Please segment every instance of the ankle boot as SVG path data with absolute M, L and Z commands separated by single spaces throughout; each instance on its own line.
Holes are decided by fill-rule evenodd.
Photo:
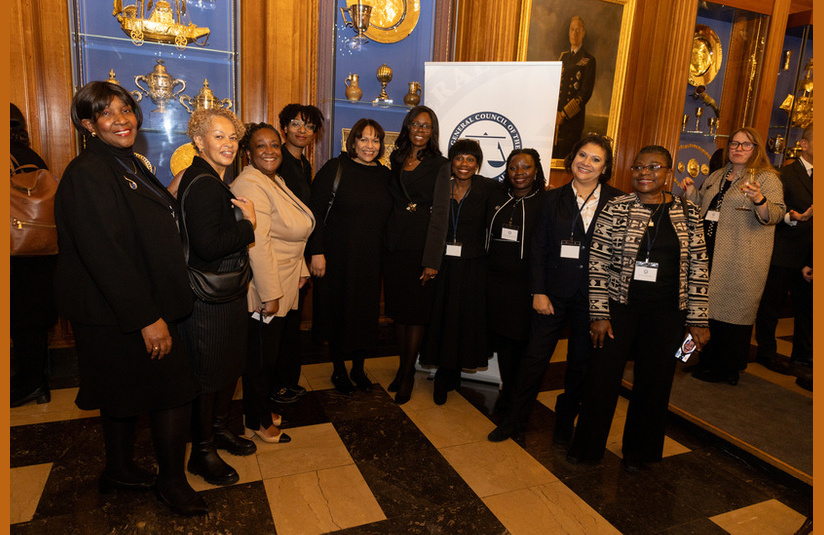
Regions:
M 151 411 L 149 416 L 155 452 L 159 468 L 155 489 L 158 499 L 178 514 L 189 516 L 208 514 L 207 502 L 188 484 L 184 470 L 186 431 L 189 426 L 191 413 L 191 403 L 176 408 Z
M 235 469 L 222 460 L 218 454 L 213 440 L 205 442 L 193 443 L 191 455 L 187 467 L 189 472 L 201 476 L 209 483 L 213 485 L 222 486 L 232 485 L 239 480 L 239 476 Z
M 150 490 L 156 481 L 154 473 L 144 469 L 135 464 L 133 458 L 135 435 L 136 417 L 112 417 L 104 413 L 102 417 L 104 441 L 106 454 L 106 464 L 99 482 L 100 493 L 107 493 L 118 489 L 144 491 Z
M 225 450 L 233 455 L 242 456 L 250 455 L 256 452 L 256 446 L 254 442 L 245 438 L 238 436 L 227 427 L 226 418 L 215 416 L 213 426 L 213 433 L 215 445 L 217 449 Z

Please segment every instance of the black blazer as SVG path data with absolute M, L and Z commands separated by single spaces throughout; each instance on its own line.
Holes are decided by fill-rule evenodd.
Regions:
M 599 201 L 592 221 L 587 232 L 584 232 L 583 222 L 579 218 L 573 231 L 572 225 L 579 210 L 570 182 L 559 188 L 550 190 L 547 194 L 544 208 L 533 237 L 530 273 L 530 292 L 534 294 L 544 294 L 561 298 L 567 298 L 576 294 L 582 287 L 587 288 L 588 257 L 596 219 L 609 200 L 624 193 L 619 190 L 602 182 Z M 560 257 L 561 241 L 570 239 L 571 230 L 575 241 L 581 242 L 582 250 L 578 259 L 568 259 Z
M 401 186 L 400 180 L 403 161 L 399 165 L 392 161 L 392 177 L 388 187 L 393 200 L 393 206 L 385 233 L 385 245 L 388 251 L 404 251 L 424 250 L 430 229 L 434 237 L 445 235 L 448 222 L 448 205 L 450 193 L 449 174 L 441 171 L 444 166 L 449 167 L 449 161 L 442 156 L 432 156 L 422 160 L 413 172 L 404 173 L 408 180 Z M 422 260 L 422 266 L 438 269 L 442 255 L 442 246 L 428 249 Z M 410 201 L 416 204 L 415 212 L 407 211 Z
M 194 179 L 201 174 L 211 175 L 214 179 L 200 178 L 188 192 L 185 202 L 185 228 L 188 232 L 190 251 L 189 264 L 196 268 L 217 273 L 221 263 L 230 254 L 246 250 L 247 246 L 254 242 L 254 228 L 249 220 L 243 219 L 241 211 L 230 202 L 235 197 L 221 181 L 214 169 L 203 159 L 196 156 L 181 178 L 178 194 L 178 199 L 182 200 Z
M 801 269 L 804 265 L 808 265 L 807 256 L 813 245 L 813 220 L 804 222 L 800 221 L 794 226 L 788 225 L 782 221 L 776 226 L 774 247 L 771 264 L 777 266 Z M 780 169 L 780 176 L 783 184 L 784 200 L 788 213 L 791 209 L 801 213 L 805 211 L 813 204 L 813 180 L 807 173 L 806 169 L 799 159 Z
M 136 331 L 162 318 L 167 322 L 181 319 L 192 311 L 192 297 L 176 220 L 177 202 L 145 167 L 127 150 L 113 148 L 96 138 L 87 138 L 87 147 L 65 170 L 56 195 L 55 210 L 59 247 L 58 264 L 55 278 L 57 306 L 62 316 L 76 322 L 93 325 L 117 325 L 123 333 Z M 139 175 L 131 171 L 137 168 Z

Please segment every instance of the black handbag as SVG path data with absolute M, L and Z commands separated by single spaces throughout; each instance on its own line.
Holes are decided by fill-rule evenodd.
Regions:
M 203 174 L 195 177 L 184 192 L 180 201 L 181 218 L 183 231 L 182 238 L 187 266 L 190 285 L 196 296 L 204 302 L 213 303 L 224 303 L 232 301 L 246 294 L 248 285 L 252 278 L 252 271 L 248 259 L 248 253 L 245 249 L 232 254 L 224 260 L 224 264 L 229 263 L 234 265 L 232 271 L 220 272 L 210 272 L 201 270 L 189 265 L 190 247 L 185 221 L 184 201 L 189 191 L 196 181 L 202 177 L 215 178 L 207 174 Z M 225 187 L 225 183 L 219 182 Z

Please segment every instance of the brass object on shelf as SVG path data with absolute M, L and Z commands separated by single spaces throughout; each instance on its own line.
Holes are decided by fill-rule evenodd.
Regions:
M 373 103 L 380 104 L 392 104 L 393 100 L 389 98 L 386 89 L 387 84 L 392 80 L 393 76 L 392 69 L 384 62 L 377 70 L 376 76 L 381 85 L 381 91 L 378 97 L 373 100 Z
M 695 113 L 696 119 L 696 123 L 695 130 L 696 132 L 700 131 L 700 120 L 703 114 L 703 108 L 699 106 L 698 108 L 697 106 Z
M 368 41 L 365 33 L 369 26 L 373 6 L 362 3 L 361 0 L 357 0 L 349 4 L 347 8 L 340 7 L 341 14 L 346 27 L 352 27 L 355 31 L 357 35 L 352 39 L 352 43 L 355 48 L 359 48 L 360 45 Z M 348 10 L 350 16 L 350 20 L 346 21 L 346 14 Z
M 181 79 L 175 79 L 167 72 L 163 60 L 157 59 L 153 71 L 145 75 L 141 75 L 135 76 L 135 85 L 159 107 L 152 112 L 165 113 L 166 109 L 166 103 L 177 98 L 179 94 L 185 90 L 186 82 Z M 141 80 L 148 85 L 146 88 L 140 85 Z M 182 86 L 179 90 L 175 92 L 174 87 L 178 85 Z
M 121 85 L 119 81 L 116 78 L 115 71 L 112 69 L 110 69 L 107 80 L 106 81 L 113 84 L 117 85 Z M 142 94 L 141 97 L 142 99 Z
M 682 132 L 686 130 L 686 127 L 688 123 L 690 116 L 689 114 L 684 114 L 682 118 Z
M 169 165 L 173 176 L 190 166 L 196 153 L 196 150 L 192 142 L 186 142 L 174 151 L 170 159 Z
M 123 6 L 123 0 L 113 0 L 113 13 L 125 34 L 131 37 L 133 44 L 140 46 L 146 41 L 162 43 L 173 43 L 180 49 L 184 49 L 190 41 L 203 47 L 207 44 L 210 31 L 209 27 L 199 27 L 193 23 L 185 24 L 182 20 L 182 15 L 186 13 L 187 5 L 186 0 L 175 0 L 175 8 L 166 0 L 156 0 L 153 10 L 151 1 L 141 0 L 135 0 L 135 4 Z M 198 40 L 205 37 L 201 44 Z M 147 9 L 151 11 L 147 18 Z
M 218 99 L 210 89 L 208 81 L 204 78 L 202 87 L 196 96 L 193 98 L 183 94 L 178 99 L 182 106 L 191 114 L 194 110 L 201 109 L 210 109 L 224 107 L 228 109 L 232 108 L 233 104 L 232 100 L 228 98 Z M 191 104 L 194 108 L 190 107 Z
M 786 97 L 784 101 L 779 107 L 786 112 L 791 114 L 791 123 L 793 127 L 805 128 L 811 124 L 813 117 L 813 81 L 811 76 L 813 63 L 811 58 L 805 66 L 805 78 L 800 81 L 796 91 L 797 97 L 791 94 Z
M 345 95 L 348 100 L 353 102 L 360 101 L 362 95 L 362 91 L 359 86 L 359 75 L 350 73 L 344 80 L 344 85 L 346 86 Z
M 678 162 L 677 167 L 678 172 L 680 173 L 684 173 L 685 171 L 685 164 L 682 162 Z
M 707 164 L 702 164 L 700 168 L 702 174 L 703 174 L 706 176 L 708 176 L 710 171 L 709 169 L 709 165 Z
M 687 166 L 687 173 L 693 178 L 695 178 L 699 175 L 700 167 L 696 159 L 693 158 L 688 161 Z
M 421 87 L 419 82 L 414 81 L 409 83 L 409 92 L 405 95 L 403 99 L 405 104 L 410 107 L 413 107 L 419 104 L 421 99 Z
M 695 29 L 690 65 L 690 72 L 688 83 L 693 86 L 706 85 L 710 83 L 718 73 L 720 69 L 722 61 L 722 49 L 720 40 L 717 34 L 710 28 L 704 25 L 698 24 Z
M 367 4 L 371 7 L 371 15 L 364 32 L 366 37 L 376 42 L 387 44 L 398 42 L 410 35 L 416 26 L 420 16 L 421 6 L 421 0 L 346 0 L 347 8 L 351 10 L 352 6 Z

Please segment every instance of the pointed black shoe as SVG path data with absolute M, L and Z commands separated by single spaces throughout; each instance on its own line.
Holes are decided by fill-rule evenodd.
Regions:
M 41 385 L 32 391 L 27 393 L 12 392 L 12 395 L 10 408 L 14 408 L 19 407 L 35 400 L 37 404 L 42 404 L 49 403 L 51 398 L 49 386 Z
M 333 374 L 331 378 L 332 383 L 337 391 L 343 394 L 350 395 L 355 392 L 355 387 L 350 380 L 347 374 L 343 373 L 344 374 Z
M 490 442 L 501 442 L 513 437 L 517 433 L 516 429 L 510 426 L 502 425 L 495 428 L 487 437 Z
M 127 475 L 116 476 L 108 474 L 104 471 L 99 480 L 99 489 L 102 494 L 107 494 L 117 490 L 122 490 L 143 492 L 151 490 L 155 484 L 155 474 L 138 467 L 135 465 L 132 473 Z
M 354 371 L 350 372 L 350 377 L 357 387 L 359 389 L 365 392 L 371 391 L 373 387 L 372 383 L 364 372 L 361 370 L 359 371 Z
M 168 507 L 177 514 L 184 516 L 198 516 L 205 515 L 209 513 L 208 507 L 202 496 L 189 487 L 188 489 L 183 488 L 164 490 L 160 484 L 155 487 L 155 493 L 159 501 Z

